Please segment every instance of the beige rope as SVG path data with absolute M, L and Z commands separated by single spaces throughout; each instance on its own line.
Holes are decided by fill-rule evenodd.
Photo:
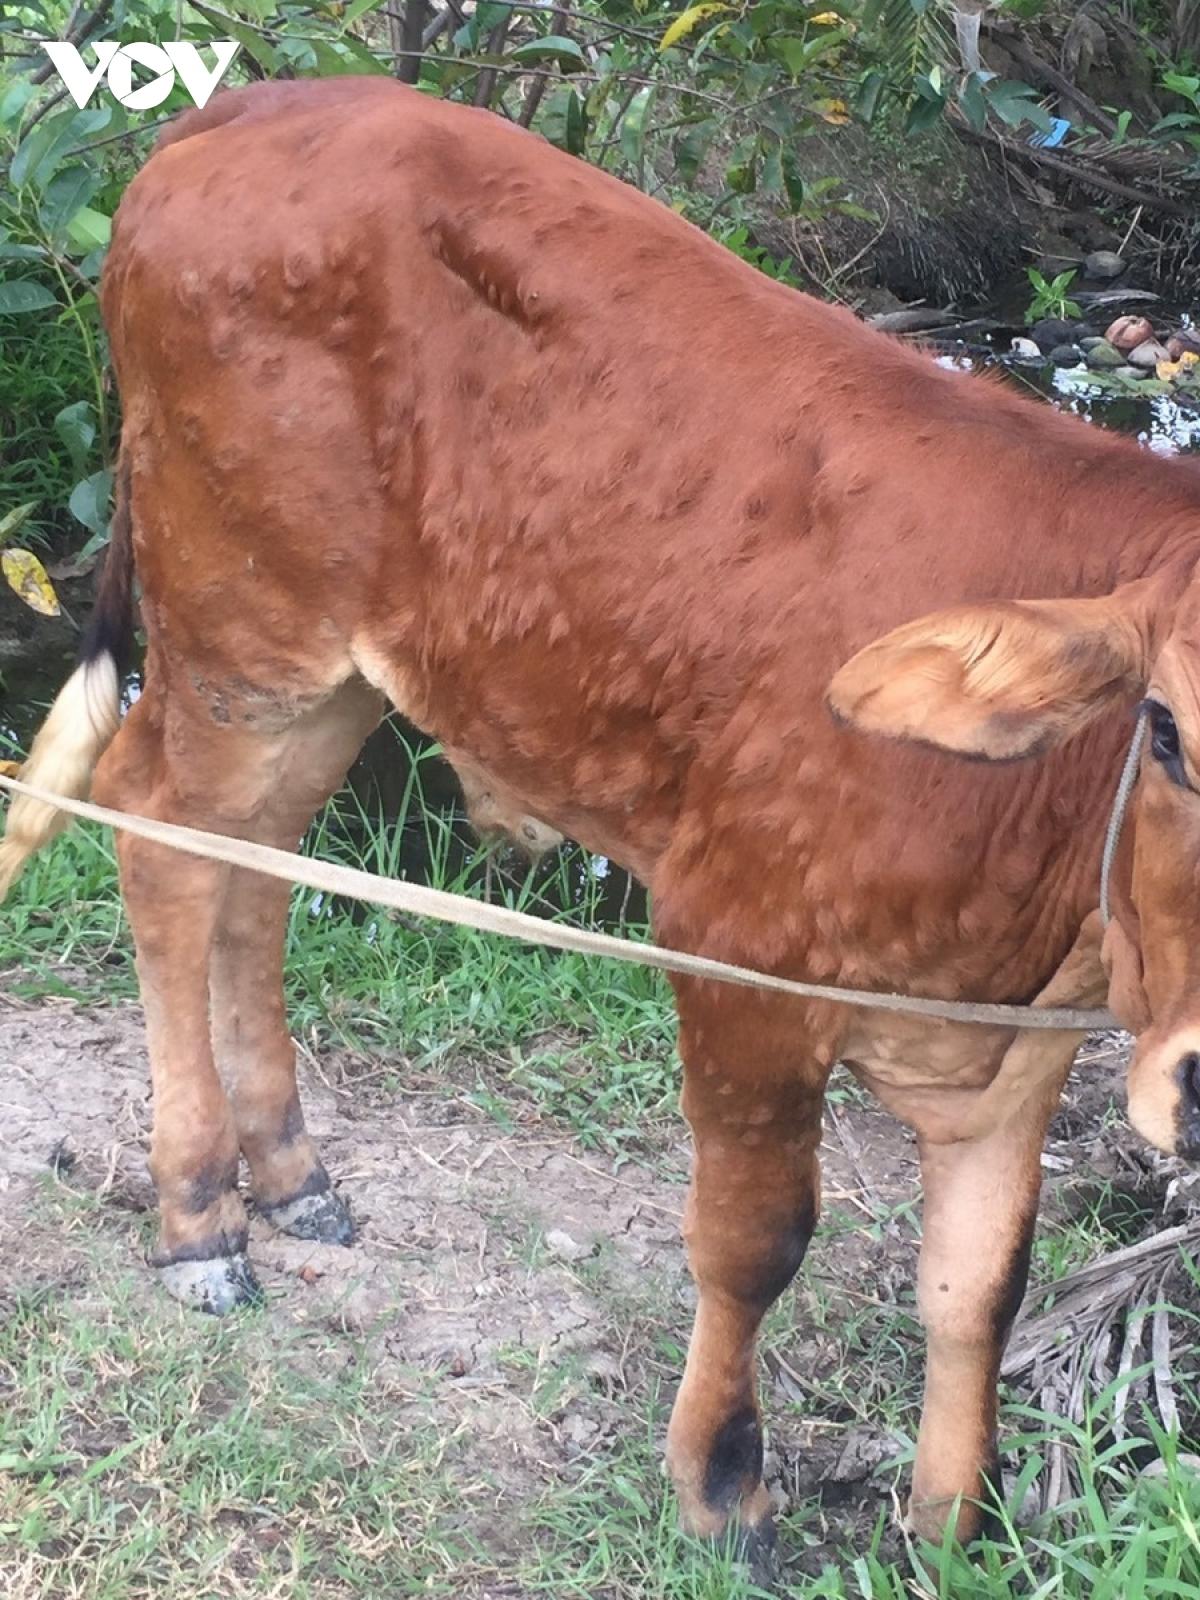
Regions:
M 348 896 L 382 906 L 552 948 L 615 959 L 689 977 L 717 980 L 795 997 L 963 1023 L 997 1027 L 1091 1031 L 1116 1025 L 1109 1011 L 1065 1007 L 975 1003 L 883 993 L 792 980 L 703 957 L 575 928 L 427 887 L 305 857 L 262 844 L 122 812 L 51 793 L 0 774 L 0 786 L 55 807 L 76 817 L 122 829 L 150 841 L 327 893 Z

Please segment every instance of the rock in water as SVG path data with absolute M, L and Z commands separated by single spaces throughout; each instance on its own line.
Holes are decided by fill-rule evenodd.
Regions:
M 1095 251 L 1086 256 L 1083 265 L 1084 274 L 1090 279 L 1109 280 L 1119 277 L 1126 269 L 1126 263 L 1122 257 L 1112 251 Z
M 870 326 L 880 332 L 902 334 L 934 330 L 953 325 L 961 320 L 959 315 L 945 310 L 914 307 L 879 314 L 868 319 Z
M 1152 323 L 1145 316 L 1122 316 L 1113 321 L 1106 331 L 1105 338 L 1120 351 L 1129 352 L 1146 342 L 1154 339 L 1155 331 Z
M 1084 359 L 1082 350 L 1075 344 L 1056 345 L 1049 353 L 1049 359 L 1056 367 L 1074 367 L 1080 364 Z
M 1149 338 L 1128 352 L 1129 365 L 1144 371 L 1154 371 L 1160 361 L 1169 360 L 1168 350 L 1153 338 Z
M 1054 347 L 1073 343 L 1082 331 L 1082 324 L 1057 318 L 1044 318 L 1034 323 L 1029 331 L 1031 337 L 1037 344 L 1043 353 L 1049 353 Z
M 1011 342 L 1011 354 L 1019 359 L 1042 360 L 1042 351 L 1034 340 L 1024 337 L 1014 337 Z
M 1104 340 L 1087 351 L 1086 360 L 1088 367 L 1098 370 L 1113 370 L 1125 364 L 1125 356 L 1107 340 Z
M 1191 353 L 1200 354 L 1200 332 L 1194 329 L 1180 329 L 1167 342 L 1167 350 L 1171 361 L 1179 361 L 1183 353 Z

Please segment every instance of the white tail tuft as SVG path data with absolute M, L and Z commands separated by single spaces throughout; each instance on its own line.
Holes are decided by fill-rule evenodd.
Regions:
M 47 790 L 73 798 L 87 798 L 95 765 L 118 729 L 120 709 L 120 685 L 114 658 L 106 652 L 76 669 L 61 690 L 38 734 L 19 776 Z M 0 841 L 0 902 L 4 898 L 29 857 L 68 825 L 68 817 L 54 807 L 26 796 L 14 795 L 10 804 L 4 836 Z

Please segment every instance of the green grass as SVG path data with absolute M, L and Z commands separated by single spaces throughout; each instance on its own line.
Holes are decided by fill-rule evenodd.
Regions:
M 255 1312 L 221 1323 L 188 1317 L 112 1267 L 112 1241 L 98 1233 L 87 1246 L 86 1292 L 72 1278 L 8 1298 L 0 1318 L 0 1583 L 7 1600 L 191 1600 L 198 1596 L 287 1596 L 291 1600 L 374 1600 L 396 1596 L 550 1596 L 557 1600 L 754 1600 L 770 1592 L 754 1587 L 728 1551 L 703 1549 L 679 1534 L 659 1463 L 670 1392 L 651 1361 L 623 1405 L 623 1431 L 524 1499 L 474 1462 L 472 1441 L 449 1425 L 426 1381 L 379 1357 L 373 1341 L 306 1325 L 284 1328 Z M 1024 1464 L 999 1536 L 966 1553 L 954 1546 L 906 1548 L 892 1528 L 886 1500 L 850 1539 L 847 1512 L 802 1495 L 781 1519 L 783 1562 L 777 1593 L 833 1600 L 1161 1600 L 1200 1593 L 1200 1474 L 1179 1459 L 1177 1443 L 1147 1422 L 1122 1444 L 1111 1440 L 1108 1392 L 1078 1428 L 1015 1405 L 1006 1411 L 1007 1449 Z M 1015 1526 L 1016 1508 L 1055 1446 L 1067 1449 L 1080 1466 L 1084 1492 L 1049 1515 Z M 506 1378 L 543 1415 L 570 1404 L 581 1382 L 570 1360 L 549 1367 L 524 1352 L 510 1363 Z M 48 1184 L 47 1218 L 85 1242 L 99 1219 L 58 1185 Z M 896 1479 L 906 1452 L 900 1448 L 877 1472 L 883 1493 Z M 1156 1475 L 1139 1470 L 1149 1458 L 1162 1461 Z
M 1018 1534 L 1008 1511 L 1002 1536 L 978 1543 L 969 1554 L 956 1545 L 905 1547 L 897 1559 L 887 1513 L 880 1512 L 859 1545 L 829 1545 L 829 1522 L 816 1499 L 798 1504 L 780 1522 L 785 1562 L 776 1593 L 834 1600 L 1005 1600 L 1059 1597 L 1063 1600 L 1150 1600 L 1150 1596 L 1194 1597 L 1200 1590 L 1200 1475 L 1180 1463 L 1171 1441 L 1161 1440 L 1166 1468 L 1161 1477 L 1141 1478 L 1121 1458 L 1127 1451 L 1097 1448 L 1103 1422 L 1098 1418 L 1092 1429 L 1066 1430 L 1054 1423 L 1027 1434 L 1021 1448 L 1062 1440 L 1090 1462 L 1083 1496 Z M 530 1590 L 586 1600 L 595 1595 L 652 1596 L 666 1600 L 749 1600 L 762 1594 L 723 1552 L 700 1550 L 676 1531 L 672 1509 L 660 1490 L 652 1441 L 635 1439 L 612 1461 L 597 1466 L 544 1503 L 535 1521 L 539 1553 L 522 1574 Z M 1030 1470 L 1042 1464 L 1034 1454 Z
M 389 1419 L 400 1400 L 381 1371 L 341 1340 L 307 1330 L 282 1336 L 255 1313 L 226 1323 L 191 1320 L 162 1304 L 146 1310 L 125 1278 L 104 1275 L 102 1312 L 88 1311 L 53 1293 L 26 1295 L 6 1308 L 0 1330 L 0 1586 L 8 1600 L 77 1596 L 100 1600 L 177 1600 L 202 1595 L 406 1595 L 451 1593 L 450 1576 L 473 1564 L 469 1549 L 452 1524 L 460 1489 L 440 1461 L 444 1442 L 427 1427 L 399 1426 Z
M 675 1104 L 674 1022 L 666 980 L 642 968 L 544 949 L 299 891 L 292 899 L 287 945 L 287 990 L 292 1029 L 315 1049 L 334 1045 L 403 1057 L 381 1087 L 399 1087 L 401 1074 L 454 1062 L 487 1062 L 475 1093 L 501 1117 L 507 1114 L 495 1090 L 513 1088 L 566 1121 L 586 1140 L 617 1144 L 643 1136 L 647 1119 L 659 1118 Z M 396 759 L 409 773 L 395 816 L 386 816 L 373 786 L 365 800 L 346 790 L 327 806 L 305 839 L 305 852 L 392 877 L 404 875 L 406 861 L 425 861 L 424 881 L 441 888 L 596 927 L 602 883 L 584 852 L 565 846 L 549 864 L 511 876 L 495 850 L 465 848 L 451 813 L 426 806 L 423 777 L 437 753 L 413 747 L 398 733 Z M 26 998 L 66 993 L 95 998 L 98 982 L 112 999 L 136 995 L 129 931 L 121 907 L 109 834 L 81 825 L 32 860 L 0 917 L 0 970 L 17 969 L 9 984 Z M 625 928 L 634 939 L 649 936 L 644 924 Z

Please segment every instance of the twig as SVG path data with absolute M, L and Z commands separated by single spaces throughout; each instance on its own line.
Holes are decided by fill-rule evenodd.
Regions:
M 66 40 L 75 44 L 77 48 L 81 46 L 103 25 L 113 7 L 113 0 L 99 0 L 96 10 L 79 24 L 73 34 L 69 28 L 65 35 Z M 55 70 L 53 62 L 49 59 L 30 76 L 30 81 L 38 86 L 48 80 Z
M 390 16 L 389 30 L 395 47 L 393 53 L 396 60 L 395 74 L 400 81 L 412 84 L 418 83 L 424 58 L 423 38 L 427 19 L 427 0 L 408 0 L 402 16 L 398 21 L 394 14 Z
M 87 153 L 95 148 L 152 133 L 172 122 L 182 113 L 176 112 L 171 114 L 126 130 L 120 133 L 106 136 L 71 148 L 65 155 L 72 156 Z
M 41 102 L 30 116 L 21 123 L 21 134 L 22 138 L 47 115 L 67 97 L 68 91 L 66 86 L 49 96 L 45 101 Z
M 456 20 L 456 11 L 448 4 L 442 11 L 436 14 L 432 22 L 425 28 L 421 41 L 422 51 L 426 52 L 438 38 Z
M 1122 256 L 1139 223 L 1144 207 L 1139 205 L 1120 244 L 1116 253 Z
M 497 81 L 497 71 L 495 65 L 489 64 L 482 69 L 475 86 L 472 104 L 478 108 L 490 108 Z M 490 56 L 498 56 L 502 52 L 508 31 L 513 19 L 511 10 L 489 33 L 486 43 L 486 53 Z

